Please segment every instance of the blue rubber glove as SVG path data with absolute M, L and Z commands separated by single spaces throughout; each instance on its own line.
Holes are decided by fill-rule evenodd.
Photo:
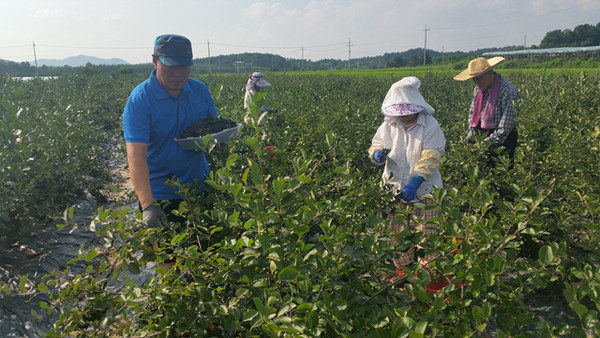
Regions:
M 387 156 L 387 152 L 386 152 L 382 150 L 378 150 L 374 153 L 373 157 L 376 163 L 381 163 L 385 162 Z
M 425 179 L 421 176 L 415 173 L 407 185 L 402 188 L 401 194 L 400 196 L 404 201 L 409 202 L 415 199 L 417 190 L 420 186 L 424 180 Z

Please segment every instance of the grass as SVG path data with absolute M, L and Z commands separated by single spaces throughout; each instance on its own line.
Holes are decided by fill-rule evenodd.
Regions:
M 355 77 L 375 77 L 380 78 L 385 77 L 398 78 L 408 76 L 415 76 L 420 77 L 430 73 L 441 74 L 446 74 L 452 77 L 461 72 L 463 68 L 459 69 L 453 64 L 445 65 L 434 65 L 411 67 L 372 69 L 336 69 L 332 70 L 300 71 L 284 72 L 288 75 L 341 75 Z M 571 75 L 575 74 L 586 73 L 591 74 L 600 73 L 600 68 L 505 68 L 501 66 L 496 68 L 503 74 L 526 73 L 545 73 L 549 75 L 563 74 L 567 74 Z

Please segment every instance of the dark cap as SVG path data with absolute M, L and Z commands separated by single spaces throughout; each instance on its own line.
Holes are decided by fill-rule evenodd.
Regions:
M 155 40 L 154 45 L 154 55 L 159 58 L 162 63 L 167 66 L 185 66 L 193 64 L 191 42 L 186 37 L 172 34 L 158 36 Z

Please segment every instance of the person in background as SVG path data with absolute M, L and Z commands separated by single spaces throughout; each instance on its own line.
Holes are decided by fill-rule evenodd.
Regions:
M 143 220 L 148 227 L 168 227 L 168 221 L 181 221 L 171 210 L 177 209 L 183 198 L 177 194 L 177 189 L 164 183 L 170 179 L 176 179 L 182 184 L 203 182 L 210 171 L 204 152 L 183 149 L 174 140 L 178 134 L 200 119 L 217 115 L 213 99 L 206 85 L 194 79 L 189 78 L 193 62 L 191 43 L 185 36 L 169 34 L 159 36 L 155 39 L 152 60 L 154 68 L 148 79 L 136 86 L 130 95 L 124 110 L 123 123 L 130 177 L 143 215 Z
M 425 204 L 432 203 L 422 196 L 433 192 L 435 186 L 439 187 L 443 186 L 439 165 L 445 152 L 445 136 L 437 121 L 433 116 L 435 110 L 425 100 L 419 91 L 420 82 L 418 78 L 411 76 L 402 79 L 392 85 L 383 101 L 381 109 L 384 116 L 384 122 L 378 128 L 368 152 L 371 161 L 377 165 L 384 165 L 382 182 L 396 191 L 400 199 L 398 208 L 402 208 L 407 204 L 413 204 L 418 201 Z M 426 210 L 413 207 L 411 213 L 422 221 L 414 226 L 423 234 L 421 241 L 428 235 L 435 233 L 437 229 L 434 224 L 428 224 L 427 221 L 439 213 L 436 209 Z M 399 257 L 393 261 L 400 275 L 402 267 L 412 264 L 415 260 L 415 247 L 411 247 L 407 252 L 400 253 Z M 393 232 L 401 232 L 407 225 L 406 220 L 397 218 L 393 210 L 388 215 Z M 418 260 L 425 267 L 433 257 L 430 255 Z
M 492 69 L 506 59 L 502 57 L 495 57 L 488 59 L 480 57 L 470 61 L 467 68 L 454 77 L 454 80 L 461 81 L 472 79 L 475 84 L 472 100 L 468 114 L 468 125 L 467 140 L 471 141 L 473 136 L 479 134 L 485 135 L 484 142 L 489 143 L 490 152 L 488 162 L 490 166 L 494 166 L 497 157 L 496 148 L 503 145 L 510 159 L 513 160 L 518 138 L 517 123 L 516 119 L 518 115 L 518 102 L 520 102 L 520 94 L 516 87 Z
M 251 104 L 257 104 L 259 111 L 259 113 L 270 112 L 270 109 L 265 107 L 262 101 L 258 102 L 255 102 L 254 96 L 263 89 L 268 87 L 271 85 L 264 78 L 264 76 L 259 72 L 254 72 L 249 78 L 246 84 L 245 91 L 244 103 L 244 107 L 247 111 L 251 111 Z

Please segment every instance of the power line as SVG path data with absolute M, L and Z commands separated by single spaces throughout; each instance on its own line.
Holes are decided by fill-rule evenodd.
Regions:
M 248 48 L 272 49 L 296 49 L 299 47 L 295 46 L 271 46 L 249 45 L 233 44 L 225 43 L 213 42 L 214 45 L 218 45 L 231 47 Z M 348 44 L 346 43 L 335 43 L 333 44 L 318 45 L 308 46 L 303 46 L 303 48 L 308 49 L 329 47 L 338 46 L 344 46 Z
M 18 48 L 29 47 L 28 43 L 27 45 L 21 45 L 5 46 L 0 46 L 0 48 Z
M 51 45 L 37 44 L 38 47 L 62 48 L 69 49 L 90 49 L 107 50 L 111 50 L 132 49 L 146 49 L 150 48 L 148 46 L 142 47 L 92 47 L 84 46 L 86 47 L 78 46 L 73 46 L 55 45 Z

